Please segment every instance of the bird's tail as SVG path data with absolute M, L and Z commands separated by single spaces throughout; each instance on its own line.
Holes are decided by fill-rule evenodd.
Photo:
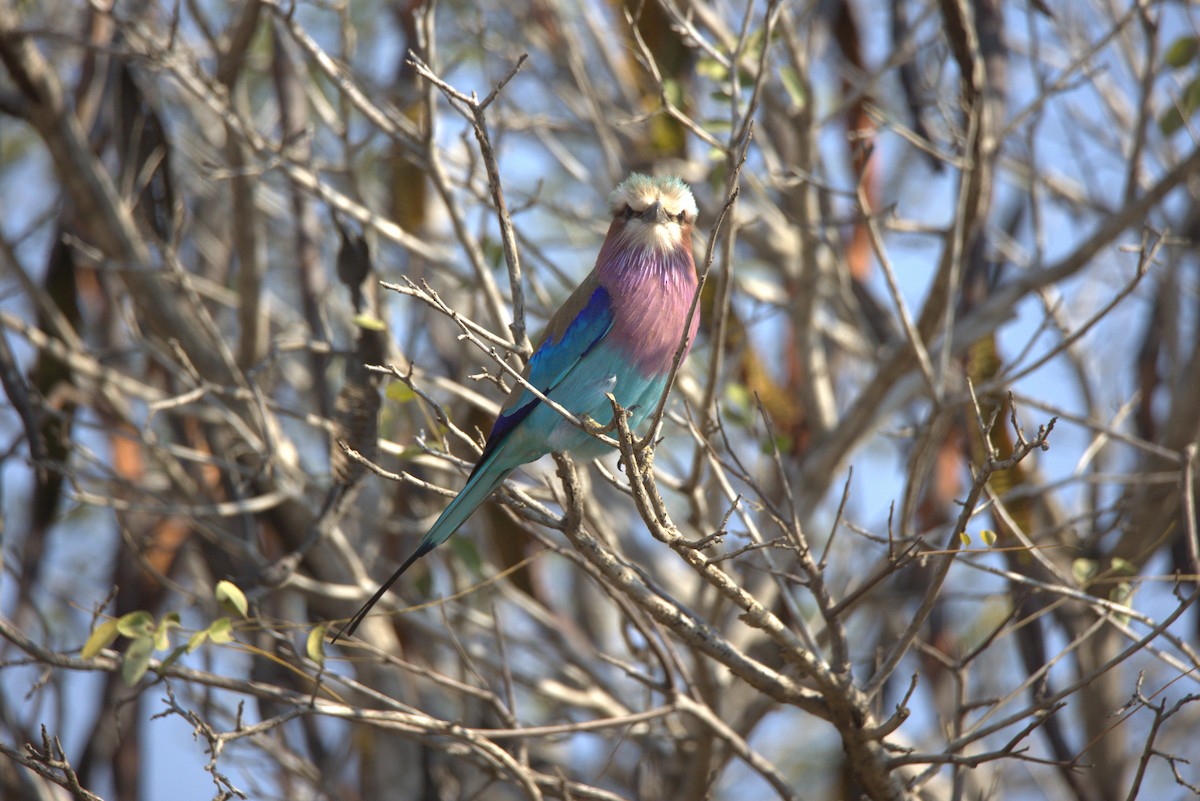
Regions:
M 448 539 L 501 484 L 515 468 L 511 467 L 506 468 L 496 465 L 497 452 L 493 452 L 476 465 L 464 487 L 441 514 L 414 551 L 334 637 L 333 643 L 344 636 L 352 634 L 371 609 L 411 565 Z

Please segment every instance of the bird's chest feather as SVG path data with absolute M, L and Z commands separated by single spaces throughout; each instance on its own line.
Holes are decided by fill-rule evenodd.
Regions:
M 683 336 L 696 285 L 694 269 L 690 256 L 665 259 L 646 268 L 626 271 L 609 289 L 612 299 L 613 327 L 609 340 L 645 375 L 663 374 L 670 370 L 673 358 Z M 691 321 L 689 341 L 694 338 L 699 316 L 697 312 Z

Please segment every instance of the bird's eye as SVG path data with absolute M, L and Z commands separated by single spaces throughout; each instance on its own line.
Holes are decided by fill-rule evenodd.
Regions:
M 685 211 L 680 211 L 680 212 L 672 216 L 673 220 L 679 223 L 683 223 L 685 220 Z
M 626 204 L 624 208 L 623 214 L 624 220 L 630 220 L 634 215 L 634 211 L 630 205 Z

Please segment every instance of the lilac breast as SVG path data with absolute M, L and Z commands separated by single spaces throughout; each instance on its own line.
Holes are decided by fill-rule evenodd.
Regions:
M 616 246 L 611 235 L 599 255 L 596 271 L 599 282 L 610 293 L 614 323 L 606 341 L 626 353 L 642 375 L 651 376 L 667 373 L 684 332 L 687 317 L 697 285 L 694 263 L 689 250 L 685 247 L 665 252 Z M 692 318 L 689 334 L 689 348 L 695 336 L 699 320 L 699 308 Z

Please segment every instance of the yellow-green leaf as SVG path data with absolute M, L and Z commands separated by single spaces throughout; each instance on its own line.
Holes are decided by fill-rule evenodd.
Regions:
M 149 636 L 142 636 L 132 640 L 124 655 L 121 671 L 124 682 L 129 686 L 135 685 L 142 677 L 148 668 L 151 655 L 153 651 L 153 639 Z
M 375 331 L 384 331 L 387 325 L 381 320 L 369 314 L 358 314 L 353 319 L 353 323 L 357 326 L 364 329 Z
M 960 541 L 964 547 L 968 547 L 972 544 L 972 540 L 970 534 L 964 531 L 959 534 Z
M 1072 564 L 1072 575 L 1076 582 L 1081 586 L 1086 584 L 1097 573 L 1099 566 L 1098 561 L 1084 558 L 1076 558 Z
M 795 108 L 800 109 L 804 108 L 807 96 L 803 83 L 798 73 L 793 69 L 789 67 L 783 67 L 779 72 L 779 76 L 784 89 Z
M 980 531 L 980 537 L 985 546 L 991 548 L 997 540 L 997 535 L 995 531 L 988 529 L 984 529 Z
M 139 610 L 126 614 L 117 620 L 117 629 L 121 635 L 131 639 L 148 635 L 153 631 L 154 620 L 149 611 Z
M 103 649 L 111 645 L 119 637 L 118 620 L 110 619 L 102 623 L 93 630 L 82 648 L 81 655 L 82 659 L 90 659 L 94 657 Z
M 1132 586 L 1130 582 L 1126 581 L 1122 581 L 1114 585 L 1109 594 L 1109 600 L 1119 604 L 1126 605 L 1132 591 Z
M 682 84 L 677 80 L 664 76 L 662 86 L 667 99 L 672 105 L 677 107 L 683 105 L 685 98 L 685 93 Z
M 1132 586 L 1130 582 L 1126 581 L 1121 581 L 1114 586 L 1109 594 L 1109 599 L 1114 602 L 1125 606 L 1129 606 L 1128 602 L 1132 594 Z M 1117 621 L 1124 625 L 1129 623 L 1129 615 L 1125 614 L 1116 614 L 1115 617 Z
M 160 671 L 176 663 L 183 654 L 187 652 L 186 646 L 178 646 L 173 649 L 169 655 L 160 662 Z
M 327 624 L 319 624 L 312 629 L 307 637 L 306 648 L 306 652 L 309 658 L 319 666 L 324 667 L 325 656 L 324 643 L 327 628 Z
M 699 75 L 715 82 L 720 82 L 725 80 L 728 75 L 728 70 L 719 62 L 712 58 L 705 57 L 699 59 L 694 68 L 695 73 Z
M 236 611 L 243 618 L 248 617 L 248 604 L 244 593 L 234 584 L 226 580 L 222 580 L 217 583 L 214 593 L 216 599 L 219 603 L 230 611 Z
M 227 617 L 223 617 L 216 620 L 207 630 L 209 638 L 215 643 L 221 644 L 233 641 L 232 630 L 232 621 Z
M 407 403 L 416 398 L 415 392 L 408 386 L 402 382 L 395 381 L 388 384 L 385 391 L 386 397 L 393 402 L 402 404 Z
M 746 423 L 752 419 L 754 399 L 748 388 L 744 384 L 737 382 L 729 382 L 724 386 L 725 402 L 725 413 L 730 420 L 739 423 Z
M 204 629 L 193 633 L 189 638 L 185 647 L 186 653 L 190 654 L 200 647 L 204 642 L 208 640 L 210 633 L 208 629 Z
M 179 617 L 178 613 L 172 612 L 165 616 L 154 631 L 154 640 L 155 650 L 164 650 L 170 647 L 170 642 L 169 633 L 171 628 L 175 628 L 180 626 Z
M 1127 575 L 1136 575 L 1138 571 L 1135 565 L 1128 560 L 1118 557 L 1114 557 L 1111 561 L 1111 566 L 1113 571 L 1118 574 Z

